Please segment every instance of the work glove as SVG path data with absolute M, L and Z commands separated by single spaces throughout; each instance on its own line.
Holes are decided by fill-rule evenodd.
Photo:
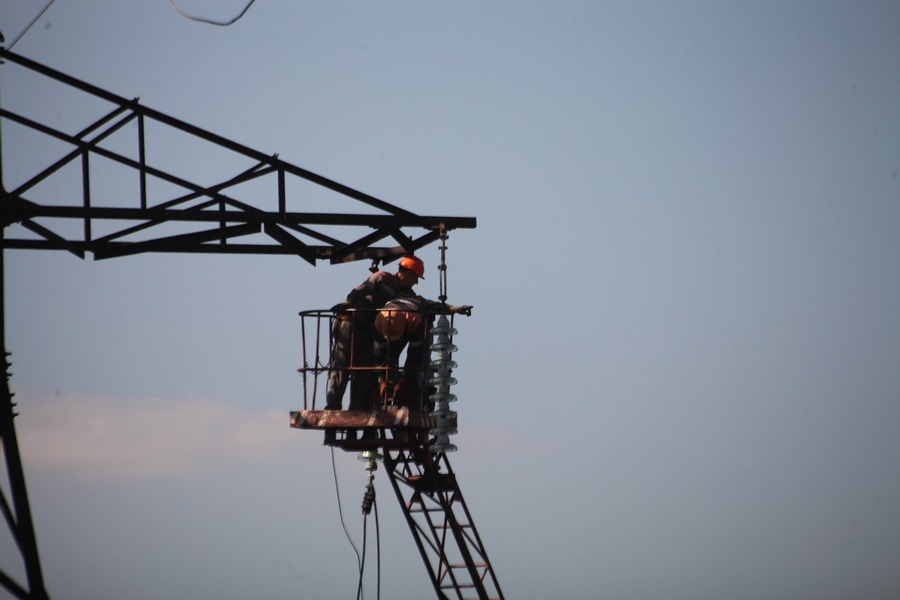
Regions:
M 398 399 L 403 399 L 406 389 L 406 380 L 402 376 L 397 382 L 394 387 L 393 396 Z
M 473 306 L 469 305 L 463 305 L 459 306 L 450 306 L 451 314 L 462 314 L 466 316 L 471 316 Z
M 336 314 L 340 314 L 350 308 L 350 304 L 346 301 L 344 301 L 333 306 L 330 310 Z

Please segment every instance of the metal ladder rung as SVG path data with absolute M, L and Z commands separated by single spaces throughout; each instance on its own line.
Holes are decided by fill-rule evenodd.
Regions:
M 469 588 L 475 588 L 474 583 L 468 583 L 466 584 L 457 582 L 456 584 L 451 583 L 449 584 L 443 584 L 439 587 L 442 589 L 446 589 Z
M 445 524 L 441 525 L 435 525 L 432 527 L 436 529 L 440 528 L 447 529 L 453 527 L 449 524 Z M 458 524 L 460 528 L 469 529 L 473 528 L 471 524 Z
M 445 512 L 443 508 L 437 507 L 439 508 L 420 508 L 410 507 L 408 512 L 421 513 L 431 513 L 438 512 L 442 513 Z
M 453 564 L 447 564 L 448 568 L 453 569 L 467 569 L 468 565 L 464 563 L 455 563 Z M 474 568 L 486 568 L 488 565 L 485 563 L 473 563 Z

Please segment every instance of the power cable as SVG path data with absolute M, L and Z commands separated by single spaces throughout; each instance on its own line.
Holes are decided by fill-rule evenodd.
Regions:
M 7 48 L 7 50 L 11 50 L 14 45 L 21 39 L 40 18 L 52 4 L 53 4 L 54 0 L 50 0 L 44 7 L 32 20 L 26 27 L 10 44 Z
M 377 500 L 373 500 L 373 503 L 375 515 L 376 537 L 376 551 L 377 573 L 377 578 L 376 580 L 377 584 L 376 599 L 381 600 L 381 557 L 380 534 L 379 516 L 378 513 Z
M 352 538 L 345 523 L 342 509 L 336 468 L 334 448 L 332 446 L 331 451 L 331 455 L 334 481 L 338 507 L 341 524 L 347 538 L 357 557 L 359 569 L 362 570 L 362 558 L 359 551 Z
M 372 507 L 374 508 L 375 516 L 376 546 L 376 599 L 381 600 L 381 556 L 380 533 L 380 524 L 377 504 L 377 500 L 373 495 L 372 500 Z M 361 600 L 364 596 L 363 592 L 364 568 L 366 554 L 367 540 L 367 523 L 368 513 L 364 511 L 364 523 L 362 563 L 360 571 L 357 600 Z
M 365 469 L 368 475 L 368 480 L 361 507 L 364 518 L 363 525 L 364 529 L 362 563 L 364 565 L 367 547 L 366 537 L 367 533 L 367 519 L 375 503 L 376 495 L 374 484 L 374 479 L 377 468 L 377 463 L 384 458 L 375 450 L 367 450 L 359 455 L 358 459 L 366 462 Z M 357 596 L 357 600 L 361 600 L 363 592 L 364 572 L 364 566 L 360 567 L 359 582 Z M 376 512 L 376 530 L 378 528 Z M 379 574 L 380 572 L 380 562 L 379 564 Z M 378 583 L 380 589 L 380 579 Z
M 377 500 L 373 499 L 373 505 L 375 513 L 376 547 L 376 599 L 381 600 L 381 556 L 380 533 L 380 525 L 377 504 Z M 367 541 L 367 522 L 368 516 L 364 513 L 363 526 L 363 549 L 359 577 L 357 596 L 357 600 L 362 600 L 364 597 L 364 588 L 363 588 Z
M 244 15 L 255 1 L 256 0 L 250 0 L 241 12 L 235 17 L 228 21 L 218 21 L 202 17 L 198 17 L 185 12 L 177 6 L 173 0 L 169 0 L 169 3 L 178 14 L 190 20 L 196 21 L 218 26 L 227 26 L 231 25 L 244 16 Z
M 363 548 L 359 571 L 359 576 L 357 594 L 357 600 L 363 600 L 364 596 L 363 585 L 367 540 L 367 516 L 363 516 Z

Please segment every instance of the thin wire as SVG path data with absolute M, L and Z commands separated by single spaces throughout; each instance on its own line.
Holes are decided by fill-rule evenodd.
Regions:
M 378 514 L 377 499 L 374 499 L 373 504 L 375 514 L 376 536 L 376 547 L 377 551 L 376 555 L 377 567 L 377 589 L 376 596 L 377 600 L 381 599 L 380 593 L 381 591 L 381 557 L 380 534 L 379 516 Z
M 364 569 L 365 565 L 367 538 L 367 516 L 363 516 L 363 547 L 362 558 L 360 563 L 357 596 L 357 600 L 361 600 L 364 598 L 363 583 Z
M 356 554 L 358 563 L 360 570 L 362 569 L 362 559 L 359 550 L 352 539 L 345 523 L 341 504 L 335 460 L 334 447 L 331 447 L 331 456 L 337 501 L 341 524 L 347 538 Z
M 209 24 L 220 26 L 227 26 L 231 25 L 244 16 L 244 15 L 255 1 L 256 0 L 250 0 L 241 12 L 234 18 L 228 21 L 217 21 L 201 17 L 198 17 L 185 12 L 177 6 L 173 0 L 169 0 L 169 3 L 178 14 L 188 19 Z
M 54 0 L 50 0 L 39 13 L 33 19 L 26 27 L 10 44 L 7 48 L 7 50 L 11 50 L 12 48 L 27 32 L 40 18 L 49 7 L 53 4 Z

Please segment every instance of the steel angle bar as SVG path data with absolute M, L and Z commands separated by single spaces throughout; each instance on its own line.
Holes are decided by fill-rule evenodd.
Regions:
M 220 241 L 224 243 L 227 239 L 260 233 L 260 226 L 254 222 L 246 224 L 223 227 L 197 232 L 138 242 L 91 248 L 95 258 L 99 260 L 147 252 L 190 252 L 192 248 L 211 241 Z
M 264 232 L 285 247 L 291 250 L 299 256 L 314 266 L 317 257 L 313 251 L 305 244 L 274 223 L 265 223 L 263 228 Z
M 374 243 L 388 236 L 390 231 L 380 228 L 375 231 L 355 241 L 336 249 L 332 257 L 332 262 L 341 262 L 347 255 L 352 254 L 369 247 Z
M 134 160 L 107 149 L 99 147 L 64 133 L 17 115 L 16 120 L 46 134 L 78 147 L 53 167 L 47 169 L 27 183 L 12 191 L 11 195 L 17 196 L 77 156 L 89 153 L 93 153 L 132 168 L 143 174 L 148 174 L 167 182 L 182 187 L 200 195 L 208 195 L 218 200 L 230 200 L 219 193 L 164 171 Z M 3 116 L 12 115 L 7 111 L 1 111 Z
M 317 240 L 333 247 L 344 245 L 343 243 L 332 237 L 304 226 L 298 223 L 284 222 L 278 221 L 280 226 Z
M 16 598 L 23 600 L 27 600 L 30 595 L 28 591 L 23 588 L 4 572 L 0 569 L 0 587 L 4 587 Z
M 78 157 L 94 149 L 97 144 L 135 118 L 131 113 L 117 123 L 103 132 L 94 139 L 78 144 L 77 148 L 58 160 L 24 183 L 11 193 L 15 195 L 20 195 L 55 173 Z M 121 114 L 126 109 L 120 108 L 102 118 L 86 129 L 70 139 L 65 134 L 5 110 L 0 109 L 0 113 L 22 124 L 52 136 L 74 144 L 74 140 L 82 140 L 84 136 Z
M 266 155 L 253 149 L 185 122 L 144 106 L 60 72 L 0 47 L 0 57 L 120 106 L 128 106 L 137 114 L 172 127 L 261 162 L 266 162 L 286 172 L 366 204 L 397 216 L 415 216 L 413 213 L 347 186 L 307 170 Z
M 435 241 L 440 235 L 436 232 L 429 232 L 414 240 L 410 239 L 405 245 L 389 247 L 369 247 L 362 251 L 353 253 L 346 254 L 339 260 L 333 257 L 329 258 L 332 264 L 336 264 L 342 262 L 349 262 L 366 259 L 371 260 L 377 260 L 383 264 L 387 264 L 405 255 L 413 253 L 419 249 Z
M 183 196 L 177 197 L 154 206 L 151 208 L 170 208 L 179 204 L 203 197 L 212 195 L 230 187 L 251 181 L 269 174 L 276 171 L 270 165 L 259 163 L 239 174 L 227 180 L 214 185 L 201 188 Z M 238 202 L 231 200 L 236 204 Z
M 73 249 L 71 243 L 62 237 L 50 230 L 30 220 L 24 220 L 19 224 L 23 227 L 44 238 L 47 244 L 47 249 L 55 249 L 68 251 L 84 260 L 85 255 L 83 250 L 77 250 Z

